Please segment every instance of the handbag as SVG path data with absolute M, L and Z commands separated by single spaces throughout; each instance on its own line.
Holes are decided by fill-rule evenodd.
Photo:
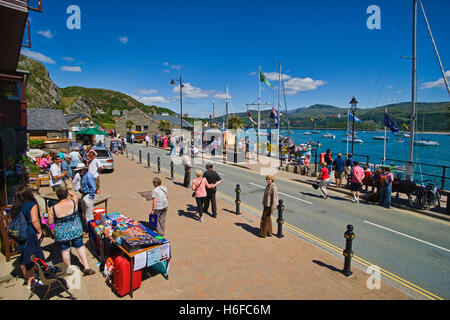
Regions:
M 23 242 L 27 240 L 27 230 L 28 224 L 26 219 L 22 211 L 20 210 L 17 215 L 12 221 L 9 226 L 8 231 L 8 236 L 18 242 Z
M 312 185 L 312 186 L 316 191 L 319 187 L 319 185 L 316 180 Z

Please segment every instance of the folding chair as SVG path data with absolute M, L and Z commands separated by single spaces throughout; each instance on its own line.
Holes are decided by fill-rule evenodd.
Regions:
M 69 288 L 62 277 L 67 275 L 66 271 L 68 267 L 64 262 L 55 265 L 63 270 L 57 273 L 54 278 L 46 278 L 42 269 L 40 265 L 34 260 L 36 256 L 32 255 L 31 259 L 33 263 L 36 268 L 36 271 L 38 275 L 38 279 L 41 281 L 43 286 L 47 286 L 46 292 L 42 300 L 46 300 L 50 291 L 51 291 L 53 285 L 56 284 L 63 288 L 64 291 L 69 294 L 69 298 L 72 300 L 76 300 L 76 297 L 70 293 Z M 32 298 L 36 294 L 35 291 L 36 287 L 32 287 L 30 296 L 29 296 L 28 300 Z

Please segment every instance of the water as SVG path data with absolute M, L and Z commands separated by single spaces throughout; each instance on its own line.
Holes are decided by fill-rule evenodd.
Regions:
M 450 136 L 447 134 L 425 134 L 417 133 L 415 139 L 416 141 L 422 138 L 439 141 L 439 147 L 414 146 L 413 157 L 414 162 L 429 164 L 450 166 Z M 310 135 L 304 135 L 305 132 L 311 132 L 314 130 L 293 130 L 291 136 L 295 144 L 301 144 L 313 141 L 319 141 L 322 145 L 318 150 L 318 154 L 327 150 L 331 149 L 334 158 L 341 152 L 345 158 L 347 145 L 343 140 L 346 130 L 317 130 L 321 133 L 313 133 Z M 372 136 L 384 136 L 384 132 L 368 132 L 358 131 L 357 137 L 363 140 L 363 144 L 358 144 L 354 143 L 353 150 L 354 154 L 369 156 L 369 163 L 374 164 L 381 164 L 383 156 L 384 140 L 374 140 Z M 410 138 L 402 137 L 403 142 L 397 142 L 398 137 L 388 131 L 387 136 L 389 139 L 386 144 L 386 158 L 404 161 L 408 161 L 409 157 L 409 148 Z M 440 188 L 441 185 L 442 168 L 416 165 L 414 181 L 429 180 L 437 181 Z M 385 164 L 405 165 L 402 162 L 387 160 Z M 326 133 L 330 133 L 336 136 L 336 139 L 326 138 L 321 136 Z M 355 156 L 354 159 L 364 163 L 367 161 L 366 157 L 361 157 Z M 421 176 L 419 172 L 437 175 L 440 177 Z M 445 190 L 450 190 L 450 179 L 446 179 Z M 450 178 L 450 167 L 446 172 L 446 176 Z M 348 151 L 351 152 L 351 142 L 348 143 Z M 280 135 L 284 135 L 281 130 Z

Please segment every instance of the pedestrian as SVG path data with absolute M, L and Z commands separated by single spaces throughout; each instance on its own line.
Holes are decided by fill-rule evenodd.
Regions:
M 331 174 L 333 169 L 333 161 L 331 149 L 327 149 L 326 154 L 324 156 L 324 161 L 326 162 L 326 166 L 328 170 L 329 175 L 331 178 Z
M 192 189 L 193 191 L 194 189 L 194 195 L 196 200 L 198 213 L 199 213 L 199 221 L 202 222 L 203 210 L 204 202 L 207 195 L 206 188 L 207 186 L 211 186 L 208 183 L 206 178 L 202 177 L 202 171 L 197 169 L 195 173 L 197 178 L 193 180 Z
M 165 232 L 166 215 L 167 213 L 168 201 L 167 188 L 161 185 L 162 184 L 161 179 L 155 177 L 153 180 L 153 184 L 154 188 L 152 191 L 152 199 L 153 197 L 152 205 L 152 209 L 151 214 L 156 214 L 157 220 L 157 224 L 156 231 L 160 236 L 164 236 Z
M 321 165 L 322 167 L 318 176 L 316 180 L 316 182 L 319 181 L 319 187 L 321 191 L 322 195 L 320 196 L 323 197 L 325 201 L 329 196 L 326 190 L 326 188 L 328 184 L 330 181 L 330 177 L 327 164 L 325 161 L 321 163 Z
M 89 172 L 94 176 L 96 185 L 96 193 L 100 195 L 100 174 L 99 174 L 103 169 L 104 171 L 104 167 L 101 162 L 97 158 L 97 153 L 95 150 L 91 150 L 89 154 L 90 158 L 90 159 L 88 167 L 89 167 Z
M 146 147 L 148 147 L 148 146 L 150 139 L 149 135 L 147 134 L 146 133 L 145 139 L 146 143 Z
M 80 188 L 80 192 L 82 195 L 82 215 L 84 219 L 83 224 L 84 222 L 84 228 L 85 232 L 83 233 L 83 237 L 87 238 L 87 234 L 88 226 L 89 221 L 94 220 L 93 210 L 96 192 L 96 185 L 94 176 L 88 171 L 88 167 L 86 165 L 82 168 L 80 168 L 81 184 Z
M 123 146 L 123 150 L 126 151 L 127 151 L 127 141 L 126 137 L 123 137 L 122 142 Z
M 70 166 L 72 169 L 72 170 L 80 163 L 82 158 L 79 152 L 79 148 L 77 147 L 75 147 L 73 151 L 69 153 L 69 156 L 71 160 L 70 165 Z
M 391 205 L 392 185 L 393 180 L 394 182 L 394 177 L 392 173 L 390 171 L 390 167 L 386 167 L 385 170 L 381 176 L 380 183 L 380 197 L 379 204 L 384 207 L 390 209 Z
M 73 170 L 74 174 L 73 180 L 72 178 L 73 191 L 75 192 L 79 192 L 81 185 L 81 179 L 80 170 L 84 168 L 85 167 L 84 163 L 80 162 Z
M 62 162 L 59 156 L 55 155 L 52 158 L 53 163 L 52 164 L 49 171 L 50 173 L 49 185 L 50 185 L 53 191 L 55 191 L 62 186 L 63 180 L 62 182 L 62 178 L 66 175 L 61 171 L 61 162 Z
M 133 145 L 135 141 L 135 137 L 133 133 L 131 136 L 131 142 Z
M 71 267 L 70 248 L 73 247 L 76 249 L 81 259 L 81 262 L 84 268 L 82 273 L 85 275 L 90 275 L 95 273 L 95 271 L 89 267 L 86 251 L 83 242 L 83 230 L 80 218 L 78 212 L 78 200 L 77 196 L 66 188 L 62 187 L 56 191 L 59 202 L 49 209 L 49 213 L 48 220 L 49 224 L 55 224 L 55 242 L 60 245 L 62 258 L 65 263 Z M 67 199 L 70 194 L 71 199 Z
M 217 214 L 216 197 L 217 186 L 222 182 L 220 177 L 217 173 L 217 172 L 213 170 L 213 166 L 211 163 L 207 163 L 209 164 L 206 164 L 206 170 L 203 175 L 203 177 L 207 179 L 209 186 L 207 184 L 207 194 L 204 205 L 204 212 L 207 213 L 209 208 L 209 204 L 211 201 L 212 212 L 212 216 L 213 218 L 217 218 Z
M 347 180 L 347 184 L 351 181 L 352 177 L 353 160 L 353 156 L 352 153 L 350 153 L 347 155 L 346 164 L 346 168 L 345 175 Z
M 359 194 L 361 190 L 361 188 L 363 184 L 364 172 L 363 168 L 360 167 L 358 161 L 353 161 L 353 166 L 351 184 L 350 188 L 352 192 L 353 196 L 352 202 L 358 202 L 359 204 Z
M 24 277 L 24 284 L 29 291 L 35 279 L 35 267 L 31 258 L 32 255 L 45 261 L 45 258 L 43 252 L 40 246 L 40 241 L 42 234 L 41 218 L 38 204 L 30 188 L 23 186 L 16 191 L 14 197 L 11 212 L 11 218 L 15 219 L 19 214 L 23 214 L 27 223 L 27 237 L 25 241 L 19 241 L 18 244 L 17 251 L 21 254 L 18 260 L 19 265 Z
M 265 189 L 262 203 L 264 208 L 261 219 L 260 226 L 259 237 L 264 238 L 267 236 L 272 236 L 272 219 L 271 217 L 274 211 L 278 204 L 278 189 L 274 182 L 274 176 L 270 175 L 267 175 L 266 178 L 267 185 Z
M 73 186 L 72 187 L 72 182 L 73 172 L 71 166 L 70 168 L 71 159 L 69 154 L 61 164 L 61 170 L 64 175 L 63 178 L 63 182 L 66 188 L 72 190 Z
M 182 156 L 182 162 L 184 169 L 185 174 L 184 175 L 184 181 L 183 185 L 187 188 L 189 187 L 191 178 L 191 171 L 193 167 L 190 157 L 190 153 L 187 153 Z
M 345 162 L 343 158 L 342 160 L 342 155 L 343 154 L 339 153 L 337 158 L 333 161 L 333 165 L 335 173 L 336 186 L 337 188 L 341 188 L 342 186 L 342 181 L 345 175 Z

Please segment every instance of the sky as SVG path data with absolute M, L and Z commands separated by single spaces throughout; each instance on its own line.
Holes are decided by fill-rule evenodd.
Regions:
M 43 13 L 30 11 L 32 49 L 22 49 L 23 54 L 41 61 L 47 68 L 53 81 L 60 87 L 77 86 L 115 90 L 125 93 L 148 105 L 155 105 L 180 112 L 179 85 L 169 85 L 172 79 L 183 81 L 183 112 L 196 117 L 210 117 L 214 101 L 216 116 L 225 113 L 226 89 L 228 85 L 230 112 L 243 112 L 258 100 L 258 67 L 273 86 L 261 85 L 261 103 L 272 103 L 278 108 L 278 74 L 280 62 L 284 81 L 285 97 L 281 94 L 282 108 L 293 109 L 318 104 L 326 104 L 346 108 L 354 95 L 358 101 L 358 108 L 370 108 L 398 102 L 411 101 L 411 65 L 412 47 L 412 0 L 358 0 L 332 1 L 280 0 L 276 1 L 252 0 L 193 0 L 189 1 L 137 0 L 120 1 L 116 0 L 43 0 Z M 419 4 L 418 19 L 417 80 L 417 100 L 421 102 L 450 101 Z M 446 75 L 450 80 L 450 0 L 422 0 L 436 42 Z M 79 11 L 73 11 L 71 5 L 75 5 Z

